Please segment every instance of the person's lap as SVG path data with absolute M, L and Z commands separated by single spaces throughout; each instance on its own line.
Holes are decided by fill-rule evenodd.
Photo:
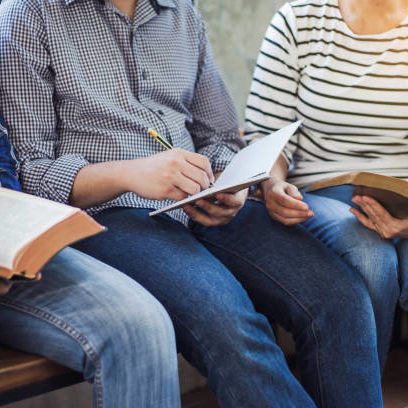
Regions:
M 283 354 L 274 341 L 273 332 L 265 317 L 255 312 L 252 304 L 243 288 L 219 260 L 200 244 L 184 226 L 165 216 L 149 218 L 148 210 L 119 208 L 106 211 L 94 217 L 102 224 L 108 227 L 108 232 L 81 242 L 75 247 L 122 270 L 140 283 L 158 298 L 170 314 L 176 331 L 179 351 L 207 377 L 222 406 L 243 406 L 247 407 L 272 406 L 272 401 L 282 401 L 282 406 L 291 406 L 291 399 L 303 406 L 313 406 L 312 402 L 291 374 L 286 364 Z M 251 398 L 242 384 L 247 382 L 252 384 Z M 276 387 L 264 387 L 268 381 L 275 381 Z M 271 370 L 271 363 L 279 362 L 279 369 Z M 264 388 L 259 391 L 256 387 L 261 383 Z M 274 390 L 279 390 L 279 394 L 274 394 Z M 255 378 L 263 380 L 257 382 Z
M 266 371 L 253 374 L 260 379 L 263 374 L 271 376 L 271 367 L 279 372 L 278 379 L 289 375 L 281 353 L 276 350 L 272 332 L 264 316 L 255 313 L 246 292 L 232 274 L 244 285 L 259 310 L 295 332 L 303 357 L 304 374 L 310 374 L 308 390 L 316 399 L 331 398 L 329 384 L 324 384 L 325 391 L 321 389 L 319 374 L 333 374 L 347 368 L 344 362 L 337 362 L 329 369 L 318 361 L 321 357 L 319 347 L 327 348 L 334 337 L 348 337 L 338 333 L 345 326 L 341 324 L 321 328 L 326 330 L 321 345 L 314 339 L 319 336 L 314 329 L 329 317 L 349 319 L 350 307 L 342 302 L 350 301 L 357 309 L 352 311 L 367 327 L 348 325 L 349 338 L 367 339 L 364 345 L 366 361 L 358 361 L 368 369 L 358 387 L 370 389 L 373 401 L 378 401 L 378 377 L 375 372 L 375 333 L 371 306 L 362 281 L 358 276 L 332 257 L 325 248 L 299 228 L 287 229 L 279 227 L 270 220 L 263 206 L 249 202 L 239 216 L 226 227 L 210 229 L 196 226 L 193 230 L 210 251 L 197 241 L 187 229 L 165 216 L 149 219 L 147 210 L 119 208 L 105 211 L 95 218 L 110 229 L 107 233 L 84 241 L 76 247 L 122 270 L 133 277 L 156 296 L 167 309 L 174 322 L 180 349 L 205 374 L 211 376 L 211 370 L 228 370 L 220 375 L 234 377 L 234 360 L 239 361 L 244 356 L 234 355 L 234 344 L 245 343 L 249 346 L 251 337 L 264 344 L 256 352 L 259 356 L 249 355 L 248 359 L 254 358 Z M 334 272 L 328 284 L 326 273 Z M 250 367 L 242 375 L 251 377 Z M 320 264 L 316 267 L 307 266 L 314 261 Z M 222 365 L 225 358 L 229 358 L 229 364 Z M 238 332 L 240 336 L 235 339 L 230 337 Z M 285 386 L 280 389 L 284 397 Z M 338 277 L 338 285 L 332 283 Z M 329 328 L 332 334 L 327 340 Z M 343 313 L 332 315 L 337 310 Z
M 321 397 L 329 404 L 347 405 L 346 399 L 342 400 L 341 389 L 344 385 L 352 395 L 353 387 L 346 378 L 350 375 L 354 377 L 357 393 L 366 386 L 369 390 L 374 390 L 373 384 L 378 382 L 377 372 L 371 368 L 366 372 L 354 369 L 364 361 L 350 361 L 345 354 L 347 346 L 352 354 L 359 355 L 361 348 L 351 349 L 356 345 L 355 340 L 364 338 L 368 341 L 364 346 L 375 344 L 375 328 L 371 306 L 363 282 L 358 275 L 329 253 L 327 249 L 299 227 L 286 227 L 272 220 L 263 205 L 251 201 L 239 214 L 235 221 L 224 227 L 209 229 L 195 224 L 193 230 L 196 235 L 229 269 L 245 287 L 257 310 L 274 320 L 293 333 L 297 346 L 302 377 L 307 388 L 314 395 L 318 395 L 319 391 L 314 389 L 318 383 L 325 394 Z M 332 355 L 335 347 L 342 357 L 338 359 Z M 364 355 L 370 360 L 374 356 L 371 352 Z M 344 342 L 340 344 L 335 341 L 342 337 Z M 360 297 L 361 302 L 355 302 L 356 297 Z
M 353 186 L 340 186 L 308 193 L 306 188 L 303 192 L 304 199 L 315 213 L 314 217 L 303 223 L 302 227 L 311 233 L 341 258 L 345 262 L 361 275 L 365 282 L 372 300 L 377 323 L 378 333 L 379 353 L 382 366 L 384 365 L 390 339 L 394 313 L 399 294 L 398 274 L 399 270 L 399 260 L 407 259 L 404 255 L 400 258 L 399 254 L 408 253 L 403 250 L 404 244 L 400 244 L 401 250 L 397 251 L 396 243 L 391 240 L 384 240 L 376 233 L 361 225 L 349 210 L 351 206 L 356 206 L 351 202 Z
M 147 400 L 163 402 L 163 406 L 173 407 L 179 404 L 176 352 L 172 325 L 163 307 L 142 287 L 122 273 L 80 252 L 67 248 L 57 255 L 44 267 L 41 280 L 37 282 L 15 284 L 7 295 L 0 297 L 0 343 L 24 351 L 44 356 L 83 374 L 85 379 L 94 383 L 94 407 L 117 406 L 130 407 L 137 401 L 142 406 L 150 406 Z M 120 353 L 133 354 L 124 356 Z

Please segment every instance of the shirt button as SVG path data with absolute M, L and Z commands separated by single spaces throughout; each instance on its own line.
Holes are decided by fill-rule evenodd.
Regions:
M 146 80 L 148 76 L 147 71 L 144 69 L 142 72 L 142 76 L 143 80 Z
M 158 114 L 162 116 L 164 115 L 164 112 L 162 110 L 158 110 Z

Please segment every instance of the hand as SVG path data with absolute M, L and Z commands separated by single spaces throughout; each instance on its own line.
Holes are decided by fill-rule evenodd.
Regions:
M 235 193 L 221 193 L 216 195 L 217 203 L 215 203 L 205 200 L 198 200 L 195 204 L 206 212 L 205 213 L 190 205 L 187 205 L 183 207 L 185 211 L 190 218 L 198 223 L 208 227 L 213 226 L 219 226 L 228 224 L 245 204 L 248 194 L 248 188 Z
M 169 199 L 178 201 L 185 198 L 189 195 L 193 195 L 209 187 L 210 183 L 214 181 L 214 177 L 209 160 L 205 156 L 180 149 L 173 149 L 141 159 L 126 162 L 127 169 L 123 172 L 125 176 L 126 191 L 132 191 L 145 198 L 158 200 Z
M 3 280 L 0 280 L 0 296 L 2 295 L 6 295 L 9 291 L 11 288 L 12 284 L 11 282 L 7 282 Z M 41 273 L 37 273 L 35 280 L 40 280 L 42 276 Z
M 354 196 L 352 201 L 360 207 L 364 211 L 365 215 L 355 208 L 351 208 L 350 211 L 358 220 L 362 224 L 366 227 L 378 233 L 383 239 L 404 238 L 408 238 L 408 219 L 398 219 L 394 217 L 380 204 L 373 198 L 366 196 Z
M 304 202 L 302 202 L 303 198 L 296 186 L 293 185 L 282 180 L 276 180 L 270 179 L 263 183 L 263 191 L 266 207 L 270 215 L 274 220 L 278 221 L 287 226 L 295 225 L 303 222 L 314 216 L 314 212 L 310 210 L 308 204 Z
M 13 284 L 4 281 L 0 281 L 0 296 L 3 295 L 7 294 L 10 289 L 12 285 Z

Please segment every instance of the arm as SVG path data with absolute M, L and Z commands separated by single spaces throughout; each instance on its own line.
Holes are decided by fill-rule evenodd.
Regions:
M 297 58 L 296 28 L 295 19 L 291 6 L 286 3 L 274 17 L 267 30 L 256 65 L 246 111 L 245 133 L 248 140 L 255 140 L 279 129 L 297 120 L 296 113 L 297 96 L 299 77 L 299 70 Z M 292 225 L 300 223 L 314 215 L 307 204 L 302 202 L 302 196 L 295 186 L 286 182 L 288 168 L 292 161 L 297 149 L 297 134 L 295 134 L 289 142 L 271 172 L 271 178 L 262 184 L 262 189 L 267 209 L 272 218 L 286 225 Z
M 54 83 L 50 57 L 47 44 L 47 36 L 40 12 L 30 2 L 9 2 L 2 5 L 0 17 L 0 51 L 0 108 L 8 125 L 10 140 L 16 149 L 20 162 L 20 179 L 23 189 L 28 193 L 63 203 L 68 203 L 73 182 L 78 171 L 89 163 L 81 154 L 73 154 L 56 157 L 55 153 L 58 139 L 57 130 L 57 117 L 53 105 Z
M 10 2 L 2 7 L 0 17 L 0 47 L 1 53 L 0 76 L 0 106 L 10 127 L 10 136 L 18 152 L 21 164 L 20 175 L 24 190 L 29 193 L 53 200 L 86 208 L 105 202 L 127 191 L 131 191 L 144 197 L 155 199 L 179 199 L 208 187 L 213 176 L 208 159 L 201 155 L 176 149 L 143 159 L 92 164 L 83 155 L 74 153 L 57 156 L 56 152 L 58 140 L 57 117 L 54 107 L 54 74 L 48 49 L 47 36 L 40 12 L 23 2 Z

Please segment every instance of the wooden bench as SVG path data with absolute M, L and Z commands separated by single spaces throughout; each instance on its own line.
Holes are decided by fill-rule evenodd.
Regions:
M 52 362 L 45 358 L 21 352 L 16 351 L 0 346 L 0 405 L 3 405 L 39 395 L 48 392 L 84 381 L 82 375 L 67 368 Z

